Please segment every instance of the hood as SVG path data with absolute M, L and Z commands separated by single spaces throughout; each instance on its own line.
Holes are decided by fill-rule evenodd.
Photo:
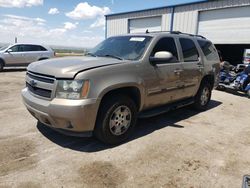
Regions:
M 29 71 L 42 74 L 47 75 L 53 76 L 57 78 L 74 78 L 75 75 L 79 72 L 95 68 L 106 66 L 123 63 L 124 62 L 116 59 L 101 57 L 89 57 L 83 56 L 81 57 L 75 57 L 57 58 L 46 60 L 35 62 L 29 65 L 27 69 Z

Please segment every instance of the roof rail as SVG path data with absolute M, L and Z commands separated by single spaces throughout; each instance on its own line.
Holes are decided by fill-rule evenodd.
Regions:
M 181 35 L 179 34 L 186 35 L 194 37 L 199 37 L 205 39 L 207 39 L 205 37 L 201 35 L 197 35 L 193 34 L 185 33 L 178 31 L 157 31 L 149 32 L 147 29 L 146 31 L 147 35 L 149 33 L 162 33 L 166 32 L 167 33 Z

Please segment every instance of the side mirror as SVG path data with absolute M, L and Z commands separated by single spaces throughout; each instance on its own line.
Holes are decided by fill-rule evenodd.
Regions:
M 14 51 L 12 49 L 8 49 L 6 52 L 10 53 Z
M 150 63 L 153 65 L 164 63 L 166 63 L 172 60 L 174 57 L 172 53 L 167 51 L 158 51 L 160 52 L 156 52 L 154 56 L 149 58 Z

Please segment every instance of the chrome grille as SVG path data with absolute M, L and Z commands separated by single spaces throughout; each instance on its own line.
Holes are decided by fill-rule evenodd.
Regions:
M 44 82 L 49 83 L 54 83 L 54 79 L 52 78 L 47 78 L 43 76 L 37 76 L 33 73 L 27 72 L 27 75 L 32 79 L 33 79 Z
M 47 99 L 52 99 L 54 90 L 55 84 L 56 79 L 52 76 L 46 75 L 41 74 L 28 71 L 26 75 L 26 86 L 30 92 L 32 94 L 38 97 L 44 98 Z
M 39 87 L 34 87 L 27 83 L 26 82 L 26 86 L 29 90 L 31 92 L 39 96 L 41 96 L 47 98 L 51 98 L 51 95 L 52 91 L 44 89 L 38 88 Z

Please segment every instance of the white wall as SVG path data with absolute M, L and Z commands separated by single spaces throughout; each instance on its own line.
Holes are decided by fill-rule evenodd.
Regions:
M 175 7 L 173 30 L 195 34 L 197 34 L 198 30 L 199 11 L 218 9 L 230 7 L 236 7 L 250 5 L 250 0 L 217 0 L 213 1 L 183 6 L 179 6 Z M 172 8 L 164 8 L 160 9 L 148 10 L 136 12 L 117 15 L 107 17 L 107 37 L 115 35 L 124 34 L 128 33 L 128 20 L 134 18 L 138 18 L 162 15 L 162 30 L 169 31 L 171 24 L 171 16 Z
M 162 30 L 166 31 L 170 30 L 171 14 L 171 8 L 164 8 L 162 9 L 154 10 L 139 12 L 129 13 L 121 15 L 108 16 L 107 19 L 107 37 L 128 33 L 129 29 L 128 26 L 129 28 L 128 22 L 129 24 L 129 19 L 141 18 L 157 16 L 162 16 Z

